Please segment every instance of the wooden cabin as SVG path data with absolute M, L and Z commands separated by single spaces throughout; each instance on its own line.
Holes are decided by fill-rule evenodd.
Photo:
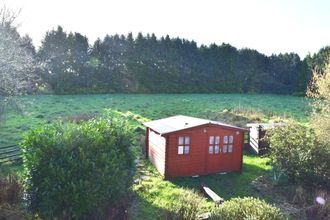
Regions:
M 265 139 L 266 134 L 267 130 L 284 125 L 284 123 L 250 123 L 246 125 L 249 129 L 249 145 L 254 152 L 258 154 L 263 154 L 267 152 L 268 152 L 270 145 Z
M 249 130 L 219 122 L 179 115 L 171 117 L 148 122 L 143 124 L 146 126 L 146 155 L 162 175 L 167 178 L 182 176 L 190 176 L 211 174 L 214 173 L 240 171 L 242 170 L 243 150 L 244 133 Z

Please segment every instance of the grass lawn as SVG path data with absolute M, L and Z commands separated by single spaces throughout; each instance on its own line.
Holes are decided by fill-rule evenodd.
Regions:
M 56 96 L 50 95 L 20 97 L 19 102 L 23 107 L 24 115 L 12 111 L 8 113 L 6 123 L 0 127 L 0 146 L 18 143 L 24 132 L 41 124 L 49 123 L 58 119 L 66 121 L 76 117 L 90 117 L 101 113 L 107 108 L 120 111 L 115 113 L 112 111 L 108 113 L 116 116 L 122 112 L 131 111 L 124 116 L 131 121 L 136 129 L 142 121 L 180 114 L 208 118 L 227 119 L 234 122 L 238 121 L 258 120 L 263 121 L 276 120 L 280 118 L 293 118 L 304 123 L 309 113 L 308 100 L 300 97 L 267 95 L 216 94 L 155 94 L 149 95 L 109 94 L 107 95 L 84 95 Z M 220 196 L 226 200 L 235 197 L 251 196 L 260 197 L 272 203 L 272 195 L 263 195 L 258 192 L 251 183 L 260 176 L 267 175 L 271 167 L 267 164 L 268 158 L 263 158 L 245 153 L 243 160 L 243 173 L 216 174 L 195 178 L 187 177 L 164 181 L 152 165 L 146 161 L 142 161 L 142 166 L 138 168 L 137 177 L 138 181 L 133 185 L 134 197 L 133 205 L 129 210 L 129 215 L 134 219 L 159 219 L 163 217 L 165 211 L 176 205 L 181 194 L 189 189 L 199 191 L 201 182 L 208 186 Z M 209 199 L 203 202 L 203 209 L 208 210 L 215 205 Z
M 180 195 L 186 190 L 190 190 L 192 189 L 198 192 L 200 191 L 200 182 L 204 183 L 220 196 L 226 200 L 235 197 L 251 196 L 258 197 L 260 196 L 251 183 L 253 180 L 262 175 L 266 175 L 271 168 L 267 163 L 269 159 L 251 155 L 245 153 L 244 157 L 243 172 L 239 173 L 218 174 L 203 176 L 196 178 L 189 177 L 177 178 L 170 180 L 163 180 L 162 178 L 155 169 L 149 162 L 143 161 L 142 174 L 139 174 L 145 178 L 140 177 L 141 181 L 135 184 L 133 188 L 137 196 L 136 201 L 129 211 L 130 215 L 133 219 L 159 219 L 163 217 L 166 211 L 176 204 Z M 206 212 L 212 207 L 214 207 L 214 203 L 208 198 L 202 205 Z M 267 198 L 262 198 L 267 200 Z
M 215 118 L 225 118 L 229 114 L 220 114 L 225 111 L 230 113 L 235 110 L 239 112 L 243 109 L 255 113 L 255 119 L 268 120 L 275 116 L 278 117 L 291 117 L 301 121 L 306 121 L 309 112 L 308 101 L 304 98 L 300 97 L 273 95 L 222 94 L 105 94 L 103 95 L 66 95 L 62 96 L 50 95 L 28 96 L 17 98 L 18 102 L 22 107 L 23 114 L 11 111 L 7 115 L 6 123 L 1 125 L 0 130 L 0 147 L 18 143 L 23 133 L 31 128 L 41 124 L 48 123 L 59 118 L 66 120 L 70 117 L 83 114 L 94 115 L 99 113 L 106 108 L 110 108 L 125 112 L 130 111 L 136 114 L 139 114 L 149 119 L 155 119 L 180 114 L 200 117 Z M 238 121 L 234 113 L 229 121 Z

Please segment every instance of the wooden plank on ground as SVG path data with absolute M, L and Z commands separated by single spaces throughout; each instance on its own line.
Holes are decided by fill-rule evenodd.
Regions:
M 204 185 L 202 185 L 202 188 L 205 194 L 211 198 L 218 206 L 220 204 L 225 200 L 219 196 L 213 191 L 208 187 Z

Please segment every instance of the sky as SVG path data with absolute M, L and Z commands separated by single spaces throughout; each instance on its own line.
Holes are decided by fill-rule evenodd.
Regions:
M 218 44 L 227 43 L 238 48 L 251 48 L 267 55 L 291 52 L 297 53 L 303 58 L 309 53 L 313 54 L 321 48 L 330 44 L 330 0 L 324 0 L 0 0 L 1 3 L 13 9 L 22 9 L 18 21 L 20 25 L 18 30 L 22 34 L 29 34 L 36 46 L 40 46 L 42 40 L 46 32 L 60 25 L 67 31 L 78 32 L 88 37 L 92 44 L 98 37 L 102 38 L 107 34 L 126 34 L 131 32 L 136 36 L 138 32 L 147 33 L 155 33 L 157 37 L 168 35 L 196 41 L 198 45 L 214 43 Z

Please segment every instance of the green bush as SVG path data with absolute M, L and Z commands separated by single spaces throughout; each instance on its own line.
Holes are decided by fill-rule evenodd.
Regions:
M 201 196 L 196 192 L 192 190 L 185 190 L 180 196 L 177 202 L 177 204 L 172 204 L 171 210 L 166 213 L 166 219 L 169 220 L 193 220 L 198 219 L 198 216 L 202 210 L 202 204 L 205 203 L 206 199 Z
M 283 216 L 278 209 L 268 204 L 264 201 L 256 198 L 250 197 L 245 197 L 243 198 L 234 198 L 221 204 L 219 208 L 216 208 L 211 214 L 210 220 L 214 220 L 219 219 L 223 220 L 242 219 L 247 219 L 270 220 L 280 220 L 285 218 Z
M 60 123 L 43 126 L 31 132 L 27 135 L 22 143 L 23 151 L 24 169 L 23 174 L 24 180 L 24 184 L 28 197 L 27 196 L 31 210 L 46 219 L 54 218 L 65 219 L 74 219 L 89 218 L 92 216 L 100 216 L 106 208 L 119 201 L 127 192 L 132 182 L 134 158 L 131 150 L 132 136 L 129 125 L 124 120 L 119 118 L 105 119 L 100 118 L 87 121 L 80 124 L 64 124 Z
M 290 122 L 285 126 L 274 129 L 267 134 L 270 136 L 271 152 L 270 156 L 272 164 L 276 169 L 282 170 L 286 173 L 290 182 L 300 182 L 308 184 L 312 184 L 326 186 L 329 184 L 330 178 L 330 165 L 329 161 L 330 155 L 330 148 L 318 141 L 314 131 L 312 129 L 300 124 L 294 122 Z

